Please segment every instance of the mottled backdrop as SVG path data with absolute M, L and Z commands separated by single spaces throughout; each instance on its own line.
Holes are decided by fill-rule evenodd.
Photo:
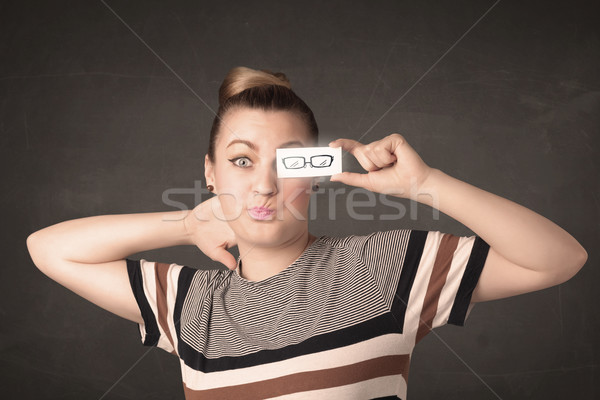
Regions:
M 35 268 L 26 250 L 25 238 L 34 231 L 60 221 L 93 215 L 185 209 L 206 198 L 202 165 L 221 80 L 230 68 L 240 65 L 286 72 L 298 94 L 314 109 L 325 142 L 340 136 L 369 142 L 400 131 L 428 164 L 460 179 L 531 208 L 559 224 L 578 239 L 590 253 L 588 263 L 575 278 L 558 287 L 476 306 L 465 327 L 445 326 L 416 346 L 409 378 L 409 399 L 589 399 L 599 397 L 599 253 L 599 119 L 600 103 L 598 2 L 564 1 L 332 1 L 328 2 L 142 1 L 107 0 L 103 1 L 4 1 L 0 3 L 0 82 L 1 246 L 5 260 L 0 268 L 0 381 L 3 399 L 184 399 L 178 360 L 164 351 L 142 347 L 136 324 L 111 315 L 50 280 Z M 348 201 L 348 192 L 329 195 L 341 185 L 323 182 L 326 194 L 317 194 L 311 230 L 316 234 L 347 234 L 402 227 L 444 231 L 464 235 L 471 231 L 447 216 L 408 202 L 370 207 L 365 192 Z M 217 266 L 194 248 L 186 246 L 132 255 L 204 268 Z M 345 157 L 346 168 L 356 169 L 358 164 Z

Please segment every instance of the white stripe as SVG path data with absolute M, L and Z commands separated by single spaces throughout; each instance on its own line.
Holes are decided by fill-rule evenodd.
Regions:
M 154 263 L 148 261 L 144 259 L 139 260 L 140 265 L 140 269 L 142 277 L 142 287 L 153 314 L 156 319 L 155 296 L 155 282 L 153 277 L 148 273 L 153 274 Z M 141 334 L 142 344 L 145 340 L 146 336 L 146 327 L 144 322 L 139 324 Z
M 181 265 L 171 264 L 169 271 L 167 275 L 168 282 L 167 301 L 167 320 L 168 328 L 170 331 L 174 346 L 173 347 L 177 353 L 178 344 L 178 340 L 176 332 L 174 323 L 173 314 L 175 306 L 176 298 L 178 287 L 178 278 L 182 268 L 184 268 Z
M 419 265 L 415 277 L 409 298 L 408 305 L 405 316 L 404 327 L 404 333 L 409 334 L 414 343 L 421 318 L 421 313 L 424 305 L 424 301 L 438 251 L 443 233 L 435 231 L 430 231 L 427 235 Z
M 475 241 L 475 236 L 470 237 L 460 237 L 454 253 L 450 269 L 439 299 L 437 313 L 432 322 L 433 327 L 440 327 L 447 323 L 458 289 Z
M 142 273 L 144 292 L 148 300 L 148 302 L 153 313 L 158 327 L 160 335 L 157 345 L 160 348 L 168 352 L 172 352 L 173 348 L 160 324 L 158 320 L 157 300 L 156 293 L 156 277 L 155 272 L 156 266 L 156 262 L 149 262 L 143 259 L 139 261 Z M 143 341 L 145 338 L 145 328 L 142 337 Z

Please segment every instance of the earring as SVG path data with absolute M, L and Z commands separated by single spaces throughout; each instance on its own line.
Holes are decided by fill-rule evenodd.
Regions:
M 319 186 L 318 184 L 314 184 L 312 187 L 312 191 L 317 192 L 319 190 Z
M 212 185 L 207 185 L 207 189 L 211 192 L 215 191 L 214 190 L 214 186 Z

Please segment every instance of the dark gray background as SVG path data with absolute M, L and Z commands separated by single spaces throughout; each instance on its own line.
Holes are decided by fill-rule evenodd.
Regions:
M 93 215 L 176 210 L 163 201 L 165 190 L 188 191 L 173 198 L 192 208 L 194 181 L 203 184 L 203 160 L 212 119 L 220 83 L 228 69 L 239 65 L 285 71 L 298 94 L 313 108 L 325 142 L 336 137 L 358 138 L 390 110 L 361 141 L 369 142 L 400 131 L 427 163 L 457 178 L 517 202 L 553 220 L 577 238 L 589 252 L 589 262 L 577 276 L 561 286 L 476 306 L 465 327 L 444 326 L 423 340 L 413 353 L 408 392 L 410 399 L 498 399 L 534 399 L 593 398 L 598 395 L 598 255 L 600 195 L 598 182 L 599 68 L 598 11 L 592 2 L 500 2 L 473 28 L 473 24 L 495 3 L 489 1 L 275 2 L 139 2 L 108 0 L 107 4 L 150 46 L 155 56 L 103 2 L 0 2 L 0 138 L 3 191 L 1 195 L 3 263 L 0 273 L 0 373 L 4 398 L 105 399 L 183 399 L 178 359 L 155 348 L 137 362 L 147 349 L 141 345 L 136 325 L 100 309 L 47 278 L 33 266 L 24 241 L 31 232 L 61 221 Z M 396 209 L 381 205 L 374 210 L 364 207 L 356 211 L 374 216 L 372 221 L 356 221 L 347 214 L 344 194 L 338 198 L 334 223 L 325 197 L 319 198 L 318 219 L 310 223 L 314 234 L 348 234 L 403 227 L 471 234 L 464 225 L 423 205 L 416 208 L 418 216 L 381 220 Z M 191 246 L 145 252 L 132 256 L 203 267 L 216 266 Z M 323 183 L 324 189 L 341 188 L 339 184 Z M 472 27 L 471 31 L 448 51 Z

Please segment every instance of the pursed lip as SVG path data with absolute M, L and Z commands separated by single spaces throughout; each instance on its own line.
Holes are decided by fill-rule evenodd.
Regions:
M 265 220 L 269 218 L 274 214 L 275 214 L 275 210 L 267 207 L 259 206 L 261 207 L 253 207 L 248 209 L 248 211 L 250 215 L 253 219 L 260 220 Z

